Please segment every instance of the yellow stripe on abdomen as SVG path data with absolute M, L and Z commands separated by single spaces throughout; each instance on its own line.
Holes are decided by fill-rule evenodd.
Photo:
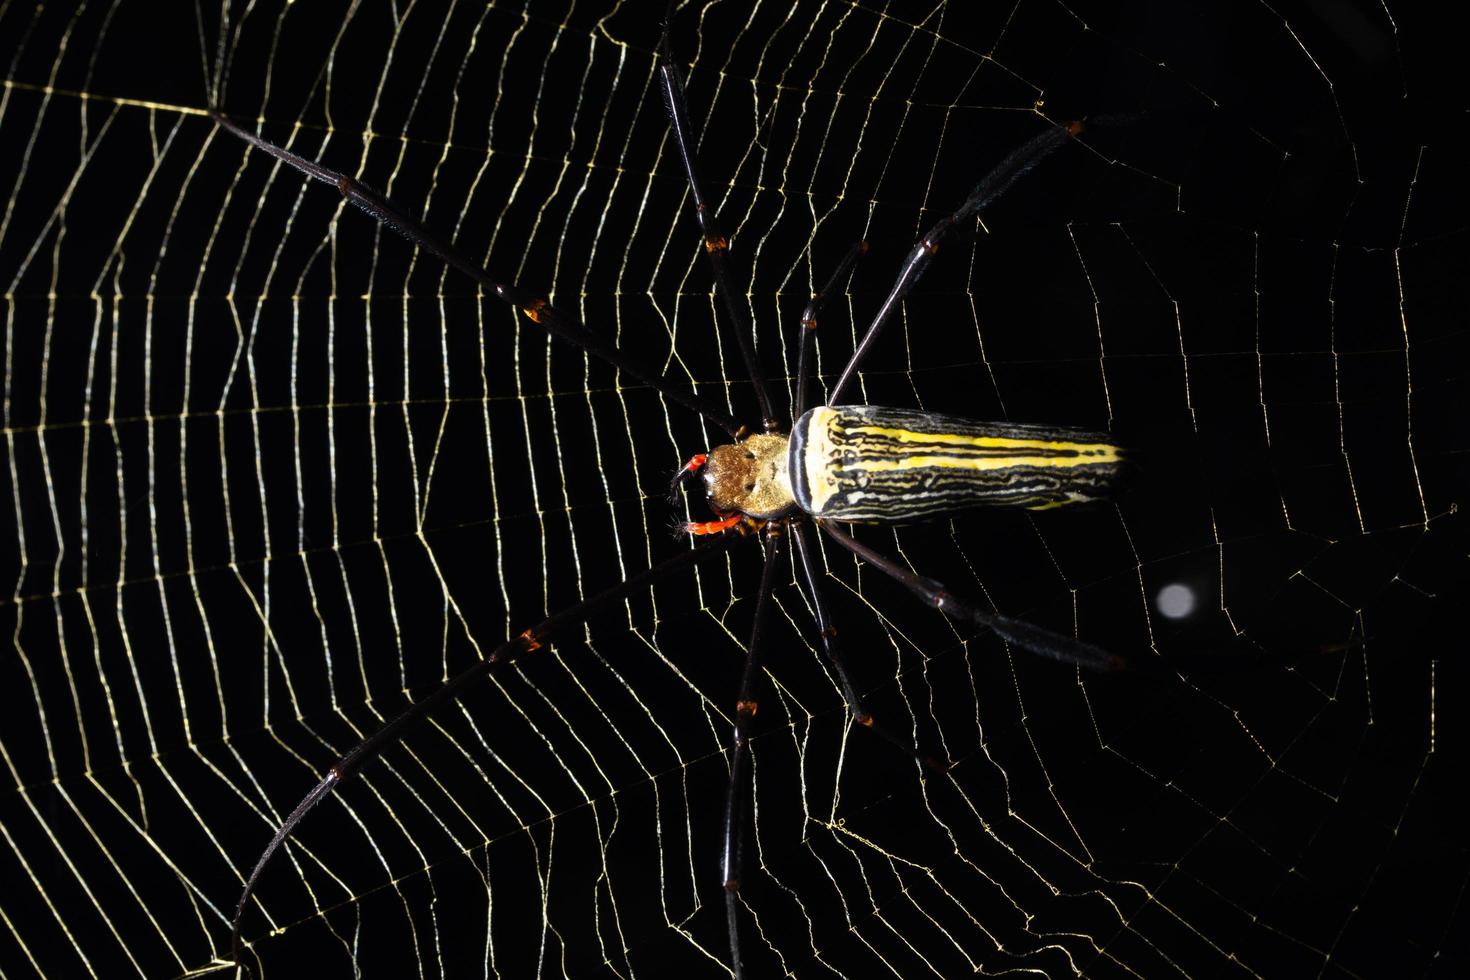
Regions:
M 1124 452 L 1105 435 L 1055 427 L 976 422 L 972 420 L 876 406 L 822 406 L 804 415 L 792 432 L 791 468 L 797 503 L 813 515 L 836 520 L 894 522 L 916 520 L 967 507 L 991 505 L 1049 508 L 1103 498 L 1115 483 L 1124 463 Z

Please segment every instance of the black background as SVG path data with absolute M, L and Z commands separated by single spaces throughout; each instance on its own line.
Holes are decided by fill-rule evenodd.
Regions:
M 707 191 L 718 202 L 780 404 L 790 399 L 798 312 L 853 240 L 874 246 L 822 321 L 821 374 L 831 384 L 909 245 L 997 159 L 1051 121 L 1086 117 L 1087 131 L 947 246 L 864 372 L 864 400 L 980 417 L 1111 429 L 1140 459 L 1117 505 L 1069 514 L 976 514 L 862 538 L 1008 614 L 1081 635 L 1146 665 L 1129 675 L 1085 676 L 949 624 L 830 548 L 827 581 L 847 654 L 881 722 L 955 769 L 927 779 L 902 752 L 846 726 L 843 705 L 812 652 L 811 612 L 783 569 L 756 746 L 757 814 L 746 863 L 746 954 L 753 972 L 920 976 L 1035 968 L 1049 975 L 1461 975 L 1468 857 L 1451 787 L 1463 767 L 1463 528 L 1465 376 L 1463 98 L 1453 31 L 1418 12 L 1352 7 L 1026 3 L 990 8 L 708 6 L 679 12 L 673 43 L 686 68 Z M 0 964 L 50 975 L 178 975 L 225 964 L 240 882 L 280 820 L 333 760 L 394 713 L 526 626 L 683 548 L 662 490 L 677 465 L 720 433 L 566 347 L 306 180 L 213 126 L 207 107 L 377 187 L 501 277 L 523 284 L 753 425 L 757 412 L 709 278 L 651 74 L 660 6 L 432 9 L 307 4 L 207 14 L 127 5 L 4 13 L 6 86 L 0 159 L 9 208 L 0 239 L 6 313 L 6 615 L 4 865 Z M 758 546 L 748 542 L 701 572 L 663 582 L 444 714 L 321 808 L 266 875 L 243 932 L 262 971 L 365 975 L 719 972 L 728 958 L 717 860 L 730 713 L 759 574 Z M 1202 610 L 1183 622 L 1159 616 L 1151 597 L 1174 581 L 1194 588 Z

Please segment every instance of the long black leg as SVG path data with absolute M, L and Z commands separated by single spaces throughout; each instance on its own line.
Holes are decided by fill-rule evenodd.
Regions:
M 424 225 L 396 208 L 390 202 L 351 177 L 286 150 L 244 130 L 223 114 L 215 111 L 213 118 L 224 130 L 308 176 L 334 186 L 344 198 L 382 224 L 469 277 L 507 304 L 517 307 L 531 320 L 546 329 L 550 335 L 614 366 L 735 435 L 742 428 L 727 412 L 692 393 L 677 387 L 597 335 L 580 322 L 550 305 L 546 300 L 513 283 L 499 281 L 452 246 L 436 238 Z
M 704 246 L 713 274 L 717 292 L 721 295 L 757 399 L 767 431 L 773 431 L 778 425 L 767 389 L 765 376 L 754 348 L 750 323 L 732 288 L 727 253 L 729 243 L 720 230 L 714 211 L 705 199 L 697 174 L 683 80 L 673 62 L 669 36 L 673 5 L 671 1 L 664 20 L 658 65 L 660 84 L 674 140 L 687 180 L 697 219 L 704 237 Z
M 822 530 L 837 543 L 876 567 L 911 590 L 923 601 L 947 614 L 989 629 L 1006 640 L 1034 654 L 1095 670 L 1110 671 L 1128 668 L 1127 661 L 1095 645 L 1062 635 L 1033 624 L 984 611 L 947 591 L 941 583 L 916 574 L 858 541 L 827 521 L 819 521 Z
M 868 242 L 860 241 L 851 247 L 822 289 L 814 295 L 804 310 L 800 320 L 801 328 L 799 349 L 797 394 L 792 417 L 793 425 L 807 410 L 813 407 L 810 403 L 809 387 L 814 371 L 813 358 L 814 340 L 819 312 L 830 295 L 846 277 L 859 257 L 868 251 Z
M 489 675 L 492 670 L 501 669 L 524 654 L 542 648 L 557 632 L 582 623 L 600 610 L 652 584 L 666 576 L 728 549 L 741 534 L 721 535 L 710 544 L 685 551 L 551 617 L 500 645 L 491 653 L 409 707 L 339 759 L 288 816 L 261 855 L 246 882 L 232 924 L 231 940 L 232 960 L 240 964 L 240 927 L 244 911 L 268 863 L 307 815 L 341 783 L 405 734 L 409 728 L 429 715 L 435 709 L 459 697 L 469 685 Z
M 840 654 L 835 626 L 832 622 L 821 591 L 811 551 L 812 545 L 806 523 L 793 524 L 793 535 L 799 565 L 811 597 L 823 655 L 837 675 L 844 699 L 854 720 L 865 726 L 872 724 L 872 717 L 861 697 Z
M 854 721 L 885 740 L 900 750 L 936 772 L 948 772 L 949 765 L 933 757 L 922 754 L 878 722 L 857 690 L 838 640 L 838 631 L 827 608 L 812 554 L 812 546 L 807 523 L 793 524 L 793 537 L 803 577 L 812 600 L 823 656 L 838 678 L 845 702 Z
M 965 201 L 957 210 L 939 221 L 913 247 L 898 277 L 829 395 L 828 404 L 841 404 L 844 392 L 855 376 L 859 366 L 898 307 L 926 270 L 941 241 L 955 225 L 987 207 L 1009 190 L 1014 183 L 1037 165 L 1044 158 L 1065 144 L 1082 129 L 1080 121 L 1053 127 L 1033 138 L 1011 153 L 978 182 Z
M 766 536 L 765 559 L 752 630 L 737 700 L 733 730 L 729 780 L 725 802 L 721 869 L 733 971 L 737 980 L 743 977 L 739 922 L 739 894 L 745 831 L 745 803 L 750 781 L 747 777 L 750 727 L 759 707 L 753 692 L 759 677 L 759 660 L 763 630 L 770 606 L 776 567 L 782 548 L 782 538 L 777 532 Z

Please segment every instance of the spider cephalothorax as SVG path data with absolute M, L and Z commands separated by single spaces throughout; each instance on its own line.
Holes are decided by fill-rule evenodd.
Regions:
M 700 473 L 706 488 L 710 506 L 717 513 L 723 515 L 739 512 L 752 517 L 770 519 L 783 516 L 795 507 L 788 469 L 788 436 L 771 433 L 762 433 L 751 436 L 739 443 L 722 445 L 711 450 Z

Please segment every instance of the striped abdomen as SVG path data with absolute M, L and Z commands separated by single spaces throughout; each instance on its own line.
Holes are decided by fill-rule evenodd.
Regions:
M 796 503 L 811 515 L 834 520 L 889 523 L 913 521 L 973 506 L 1000 505 L 1041 509 L 1101 499 L 1117 481 L 1123 466 L 1123 451 L 1104 434 L 1038 425 L 988 423 L 903 409 L 853 405 L 818 407 L 799 418 L 790 437 L 789 471 Z

